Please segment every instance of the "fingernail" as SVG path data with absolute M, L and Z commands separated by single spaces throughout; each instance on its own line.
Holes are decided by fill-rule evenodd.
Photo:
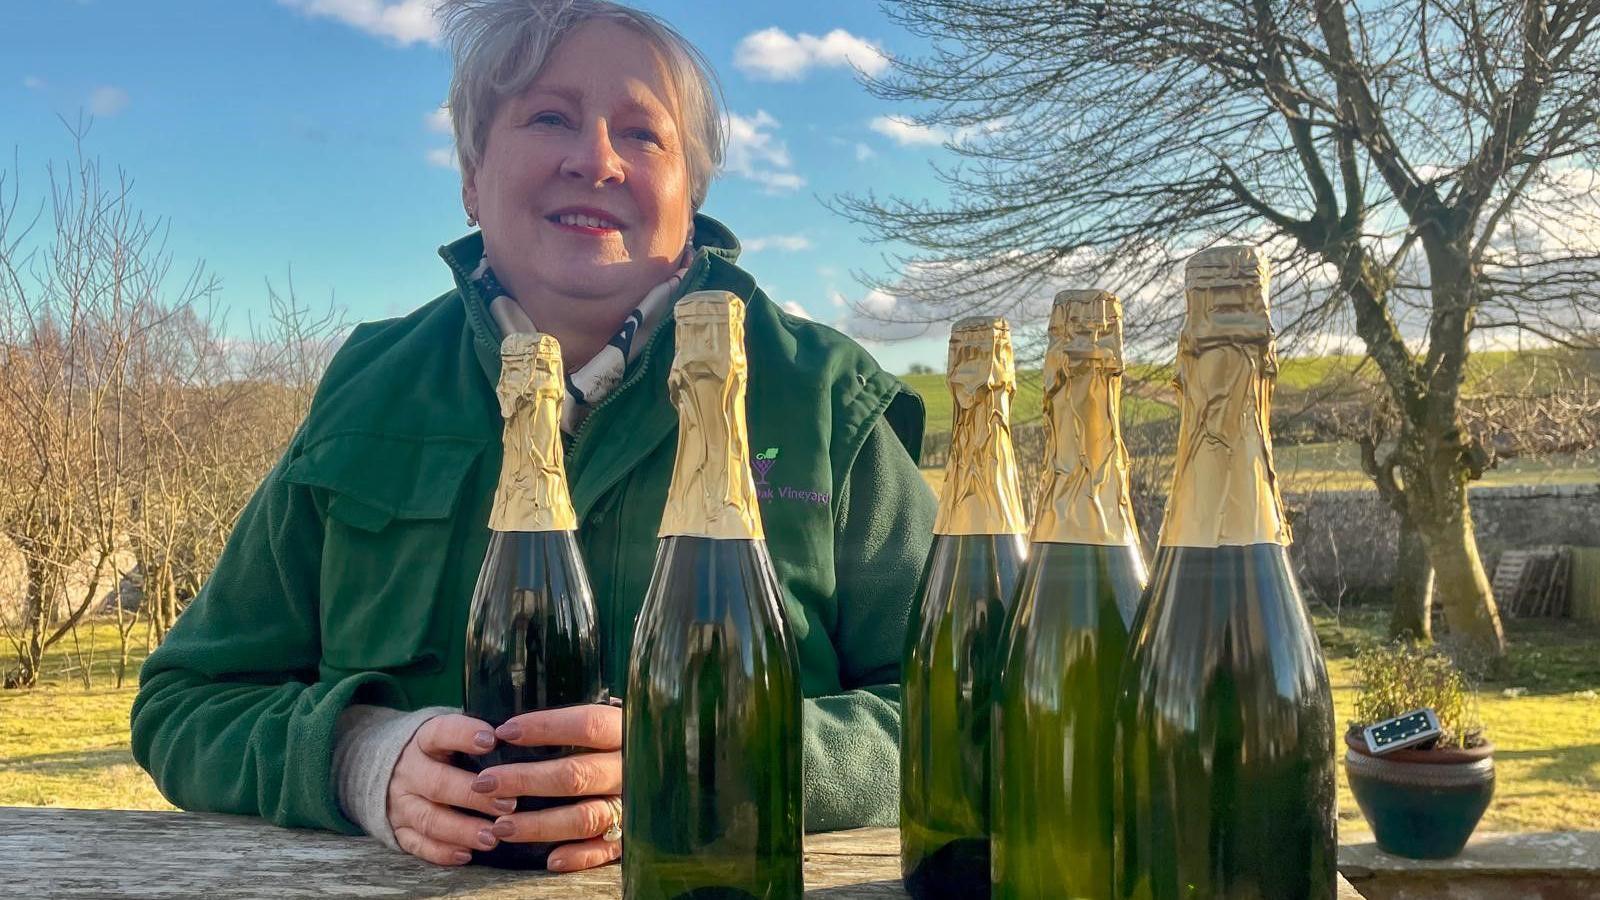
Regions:
M 481 731 L 476 733 L 473 739 L 473 743 L 477 746 L 484 749 L 492 749 L 496 743 L 496 739 L 494 733 L 489 731 Z
M 479 843 L 486 849 L 492 849 L 498 842 L 497 838 L 489 829 L 485 828 L 480 830 L 477 835 Z
M 497 788 L 497 780 L 494 776 L 488 775 L 481 775 L 473 781 L 472 788 L 475 792 L 484 793 L 491 793 Z
M 499 820 L 494 823 L 490 830 L 494 836 L 502 838 L 511 836 L 516 830 L 511 822 L 503 820 Z
M 469 863 L 472 857 L 470 852 L 461 850 L 453 852 L 452 858 L 456 864 L 464 864 Z
M 522 730 L 520 725 L 510 722 L 508 722 L 495 729 L 495 736 L 502 740 L 511 741 L 518 739 L 522 736 Z
M 493 801 L 494 808 L 503 813 L 509 814 L 515 812 L 517 808 L 517 801 L 509 798 L 501 798 Z
M 547 863 L 547 868 L 552 871 L 564 871 L 567 867 L 566 861 L 562 859 L 550 859 Z

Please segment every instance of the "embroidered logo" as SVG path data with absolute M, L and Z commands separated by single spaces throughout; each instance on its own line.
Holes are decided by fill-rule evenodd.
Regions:
M 775 463 L 780 451 L 779 448 L 774 447 L 757 454 L 752 462 L 752 467 L 756 474 L 756 487 L 761 488 L 769 488 L 767 481 L 767 474 Z
M 781 499 L 803 502 L 820 506 L 827 506 L 831 500 L 831 494 L 780 484 L 775 490 L 768 480 L 768 476 L 775 464 L 781 450 L 775 446 L 755 455 L 751 462 L 758 498 L 763 501 L 772 500 L 775 496 Z

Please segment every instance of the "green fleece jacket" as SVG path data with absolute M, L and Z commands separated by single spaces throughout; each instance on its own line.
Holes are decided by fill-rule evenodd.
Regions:
M 330 772 L 340 712 L 358 702 L 402 710 L 462 704 L 468 602 L 488 538 L 487 519 L 500 466 L 502 424 L 494 395 L 501 334 L 467 276 L 483 250 L 477 233 L 441 250 L 458 287 L 404 318 L 360 325 L 331 362 L 305 422 L 244 511 L 209 581 L 144 667 L 132 715 L 133 753 L 170 801 L 183 808 L 262 816 L 279 825 L 360 833 L 339 807 Z M 920 399 L 846 336 L 781 311 L 736 264 L 738 243 L 724 226 L 702 215 L 696 222 L 697 253 L 679 291 L 728 290 L 747 300 L 748 418 L 751 446 L 778 452 L 757 488 L 766 534 L 799 650 L 804 703 L 805 818 L 810 831 L 895 823 L 897 812 L 900 655 L 908 610 L 930 541 L 935 500 L 916 469 L 924 413 Z M 567 472 L 605 643 L 607 680 L 617 695 L 623 691 L 634 623 L 648 586 L 675 449 L 677 416 L 666 395 L 666 377 L 674 352 L 674 322 L 669 314 L 614 391 L 595 408 L 568 446 Z

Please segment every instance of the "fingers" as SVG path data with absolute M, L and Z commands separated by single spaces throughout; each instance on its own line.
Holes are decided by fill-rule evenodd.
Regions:
M 461 847 L 448 845 L 428 837 L 409 827 L 397 827 L 395 831 L 395 836 L 402 850 L 411 855 L 440 866 L 461 866 L 471 861 L 471 853 Z
M 617 801 L 609 798 L 591 798 L 542 810 L 518 813 L 501 817 L 493 824 L 492 833 L 502 840 L 516 842 L 564 842 L 598 837 L 607 831 L 616 820 Z
M 480 782 L 493 778 L 493 783 L 483 792 L 501 796 L 583 797 L 593 795 L 616 795 L 621 793 L 622 759 L 620 751 L 579 753 L 556 759 L 536 762 L 507 764 L 486 769 L 481 773 Z
M 494 748 L 496 741 L 493 731 L 486 722 L 460 714 L 450 714 L 435 717 L 422 724 L 413 739 L 417 747 L 429 756 L 441 760 L 447 760 L 452 751 L 472 755 L 479 755 Z
M 550 870 L 559 872 L 572 871 L 604 865 L 619 858 L 622 852 L 622 843 L 593 839 L 564 844 L 554 849 L 547 862 L 547 866 Z
M 496 797 L 492 790 L 479 790 L 487 784 L 478 775 L 425 756 L 421 756 L 408 761 L 403 770 L 397 769 L 395 788 L 398 793 L 419 795 L 423 798 L 440 804 L 474 810 L 492 818 L 515 811 L 517 802 L 511 797 Z
M 414 832 L 423 850 L 432 850 L 434 845 L 451 851 L 469 849 L 489 850 L 498 844 L 498 838 L 492 833 L 488 821 L 463 813 L 414 794 L 405 794 L 391 799 L 390 816 L 398 840 L 402 829 Z M 433 861 L 432 857 L 419 853 L 414 854 Z M 401 847 L 413 853 L 402 841 Z
M 600 750 L 619 750 L 622 745 L 622 710 L 615 706 L 598 704 L 581 705 L 526 713 L 508 720 L 493 732 L 498 739 L 521 746 L 574 746 Z

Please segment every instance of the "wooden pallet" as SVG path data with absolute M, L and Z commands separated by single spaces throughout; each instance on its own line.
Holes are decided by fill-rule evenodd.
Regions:
M 1570 589 L 1572 565 L 1572 552 L 1568 547 L 1549 546 L 1504 552 L 1496 567 L 1492 588 L 1497 605 L 1504 614 L 1517 617 L 1565 617 L 1570 615 Z
M 1529 561 L 1536 551 L 1526 550 L 1507 550 L 1501 554 L 1495 569 L 1492 584 L 1492 592 L 1497 605 L 1503 610 L 1509 609 L 1513 603 L 1526 573 Z

